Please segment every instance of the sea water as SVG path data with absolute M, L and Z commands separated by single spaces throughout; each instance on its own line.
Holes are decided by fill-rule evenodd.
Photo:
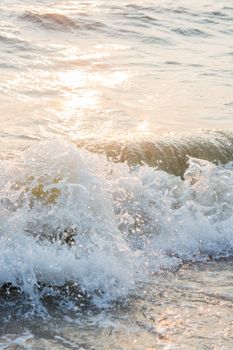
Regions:
M 233 6 L 227 1 L 139 1 L 74 1 L 28 0 L 16 1 L 2 0 L 0 6 L 0 119 L 0 349 L 231 349 L 233 345 L 232 333 L 233 321 L 232 311 L 233 201 Z

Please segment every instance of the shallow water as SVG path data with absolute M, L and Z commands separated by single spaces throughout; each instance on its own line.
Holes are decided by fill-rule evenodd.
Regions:
M 178 272 L 174 273 L 164 272 L 154 277 L 150 284 L 143 284 L 139 286 L 137 296 L 129 296 L 127 305 L 118 303 L 107 309 L 98 309 L 87 307 L 75 307 L 70 303 L 64 304 L 60 307 L 54 305 L 50 306 L 50 318 L 40 319 L 33 318 L 29 320 L 24 319 L 19 322 L 15 320 L 15 307 L 10 306 L 4 310 L 12 315 L 8 319 L 7 326 L 3 325 L 0 338 L 1 349 L 116 349 L 225 349 L 232 349 L 232 325 L 233 321 L 232 310 L 232 304 L 233 290 L 231 281 L 232 277 L 232 261 L 222 262 L 211 262 L 204 264 L 186 265 Z M 218 279 L 218 286 L 215 285 Z
M 233 197 L 233 77 L 232 73 L 233 53 L 233 7 L 226 1 L 196 1 L 191 3 L 184 0 L 159 2 L 146 0 L 142 4 L 134 0 L 108 1 L 12 1 L 2 0 L 0 6 L 0 68 L 1 72 L 0 95 L 0 293 L 0 349 L 231 349 L 233 344 L 231 332 L 233 321 L 232 313 Z

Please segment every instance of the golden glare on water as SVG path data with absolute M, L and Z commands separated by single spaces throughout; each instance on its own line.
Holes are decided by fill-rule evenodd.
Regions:
M 94 109 L 98 104 L 100 97 L 97 91 L 93 90 L 86 90 L 78 94 L 66 94 L 66 99 L 64 100 L 63 107 L 66 114 L 70 114 L 72 115 L 75 110 L 80 109 Z
M 68 89 L 72 89 L 86 87 L 94 85 L 100 89 L 103 87 L 112 87 L 123 84 L 127 81 L 128 77 L 128 73 L 123 71 L 103 72 L 105 73 L 95 72 L 91 71 L 89 72 L 78 70 L 70 70 L 66 72 L 65 71 L 57 73 L 57 77 L 58 81 Z
M 92 75 L 88 72 L 76 69 L 77 70 L 70 70 L 66 72 L 64 71 L 57 74 L 58 84 L 62 86 L 65 91 L 63 104 L 63 108 L 65 116 L 72 115 L 75 111 L 80 110 L 92 109 L 96 108 L 100 101 L 100 93 L 98 87 L 93 83 L 97 80 L 96 75 Z
M 77 88 L 86 86 L 88 83 L 88 77 L 86 73 L 80 70 L 69 70 L 71 71 L 63 72 L 65 71 L 57 73 L 57 78 L 59 82 L 60 79 L 60 83 L 69 89 Z
M 144 121 L 137 126 L 137 131 L 140 132 L 144 133 L 149 132 L 150 125 L 148 121 Z
M 126 73 L 128 72 L 120 71 L 116 71 L 111 73 L 107 75 L 106 75 L 102 81 L 103 86 L 107 86 L 112 87 L 119 85 L 123 85 L 122 84 L 128 81 L 129 75 Z M 103 76 L 99 75 L 99 79 L 102 79 L 102 77 Z
M 112 102 L 112 98 L 105 97 L 110 93 L 115 90 L 116 87 L 123 87 L 127 84 L 129 77 L 129 72 L 122 70 L 113 71 L 109 70 L 99 71 L 101 70 L 93 68 L 86 69 L 79 67 L 75 69 L 64 70 L 57 73 L 55 79 L 55 84 L 63 90 L 63 97 L 60 101 L 59 109 L 57 112 L 69 129 L 69 134 L 77 136 L 78 134 L 81 135 L 80 129 L 85 123 L 85 130 L 89 129 L 89 131 L 96 125 L 93 121 L 93 116 L 99 115 L 107 113 L 111 110 L 110 105 Z M 101 124 L 102 133 L 109 134 L 113 126 L 113 121 L 110 117 L 107 121 L 99 120 L 99 124 Z M 143 124 L 141 128 L 143 130 Z

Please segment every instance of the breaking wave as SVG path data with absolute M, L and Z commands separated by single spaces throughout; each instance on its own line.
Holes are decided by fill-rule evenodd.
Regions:
M 233 132 L 207 130 L 205 131 L 197 132 L 192 135 L 188 134 L 169 135 L 159 138 L 158 136 L 155 141 L 143 141 L 132 142 L 98 141 L 92 140 L 76 141 L 77 146 L 82 147 L 90 151 L 97 153 L 104 153 L 111 160 L 115 162 L 126 162 L 130 165 L 141 165 L 146 164 L 152 167 L 168 172 L 177 176 L 183 176 L 184 173 L 188 166 L 188 161 L 189 157 L 205 159 L 211 162 L 224 164 L 233 160 Z
M 189 157 L 188 166 L 182 178 L 148 166 L 129 166 L 125 163 L 115 163 L 107 159 L 105 155 L 95 154 L 63 140 L 36 143 L 13 159 L 0 159 L 0 181 L 1 185 L 0 200 L 0 225 L 1 229 L 0 244 L 0 283 L 3 292 L 9 293 L 16 291 L 28 296 L 36 303 L 43 297 L 64 288 L 71 291 L 77 296 L 83 296 L 98 306 L 108 305 L 111 301 L 123 298 L 134 291 L 138 282 L 154 278 L 153 274 L 163 269 L 177 268 L 185 261 L 196 261 L 231 257 L 233 252 L 233 234 L 232 230 L 233 218 L 233 165 L 230 161 L 225 165 L 217 165 L 206 160 Z

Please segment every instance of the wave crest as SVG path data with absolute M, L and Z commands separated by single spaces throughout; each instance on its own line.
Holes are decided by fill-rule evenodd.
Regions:
M 0 217 L 1 234 L 0 241 L 0 286 L 13 285 L 34 299 L 42 297 L 37 288 L 44 286 L 54 288 L 70 285 L 76 286 L 96 304 L 102 306 L 113 300 L 124 297 L 137 286 L 137 282 L 150 278 L 150 274 L 165 268 L 175 268 L 185 261 L 205 260 L 233 256 L 233 238 L 232 234 L 233 214 L 232 208 L 233 194 L 233 181 L 232 162 L 222 167 L 204 160 L 189 158 L 188 167 L 182 178 L 146 166 L 129 168 L 127 164 L 108 162 L 104 155 L 94 154 L 61 140 L 36 144 L 22 153 L 20 157 L 9 160 L 5 159 L 0 161 L 1 170 Z M 67 244 L 67 234 L 73 241 Z

